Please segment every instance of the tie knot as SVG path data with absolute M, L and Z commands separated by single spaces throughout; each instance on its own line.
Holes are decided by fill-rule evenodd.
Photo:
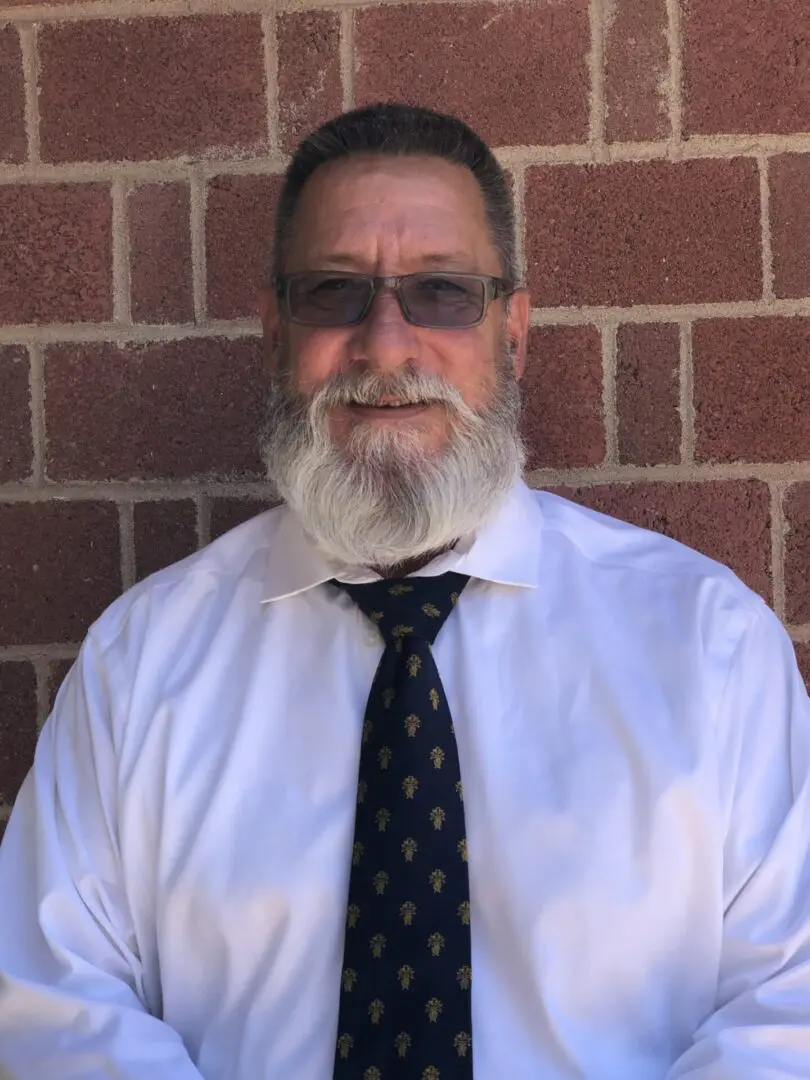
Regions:
M 337 586 L 345 591 L 369 619 L 377 625 L 386 644 L 411 636 L 425 640 L 432 645 L 468 581 L 468 576 L 452 572 L 436 576 L 388 579 L 361 584 L 353 584 L 334 581 Z

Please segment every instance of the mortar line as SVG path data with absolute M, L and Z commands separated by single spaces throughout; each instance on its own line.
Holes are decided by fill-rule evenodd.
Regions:
M 119 514 L 121 572 L 122 589 L 125 591 L 134 585 L 137 579 L 134 528 L 134 501 L 120 502 L 118 509 Z
M 278 59 L 277 27 L 275 10 L 262 15 L 262 30 L 265 84 L 265 98 L 268 145 L 271 154 L 277 154 L 280 140 L 279 127 Z
M 681 424 L 681 445 L 680 449 L 681 463 L 685 465 L 693 465 L 695 458 L 695 425 L 694 380 L 692 337 L 692 323 L 683 320 L 679 325 L 679 412 Z
M 123 177 L 117 177 L 111 184 L 112 206 L 112 260 L 113 282 L 113 317 L 115 322 L 121 325 L 131 325 L 131 281 L 130 248 L 128 213 L 128 183 Z
M 198 549 L 201 549 L 210 543 L 211 535 L 211 502 L 209 497 L 201 493 L 197 493 L 194 498 L 196 509 L 196 529 Z
M 206 182 L 194 168 L 189 175 L 190 201 L 190 222 L 194 321 L 198 324 L 205 322 L 207 315 L 207 278 L 206 255 L 205 222 L 207 191 Z
M 31 425 L 33 456 L 31 483 L 36 488 L 42 488 L 45 482 L 46 440 L 44 391 L 44 366 L 43 347 L 38 344 L 31 344 L 28 349 L 29 359 L 29 382 Z
M 136 482 L 48 483 L 41 489 L 35 490 L 25 483 L 0 483 L 0 503 L 28 503 L 47 502 L 57 498 L 75 501 L 110 501 L 115 503 L 144 501 L 183 500 L 191 498 L 198 494 L 214 497 L 270 498 L 273 486 L 266 480 L 250 481 L 224 481 L 212 482 L 202 485 L 196 482 L 174 482 L 150 481 Z
M 0 662 L 33 662 L 39 660 L 50 662 L 73 661 L 78 654 L 80 648 L 80 644 L 52 644 L 50 645 L 28 645 L 0 646 Z
M 667 39 L 669 51 L 669 77 L 667 81 L 667 102 L 670 127 L 670 151 L 672 157 L 681 157 L 683 148 L 682 113 L 683 87 L 682 47 L 682 33 L 680 0 L 666 0 L 667 22 Z
M 763 299 L 767 303 L 772 305 L 775 300 L 773 258 L 770 212 L 770 188 L 769 159 L 767 155 L 761 154 L 757 157 L 759 169 L 761 232 L 762 257 Z
M 515 217 L 516 259 L 518 277 L 518 281 L 523 282 L 526 277 L 525 250 L 526 223 L 525 218 L 525 168 L 518 166 L 511 170 L 513 177 L 513 201 Z
M 50 711 L 49 694 L 50 662 L 42 658 L 38 658 L 31 661 L 35 674 L 36 696 L 36 724 L 37 732 L 40 732 Z
M 799 644 L 806 644 L 810 643 L 810 623 L 796 626 L 791 626 L 787 627 L 790 636 L 794 643 Z
M 25 125 L 27 141 L 27 158 L 29 163 L 37 165 L 40 161 L 40 117 L 38 99 L 38 86 L 39 70 L 37 44 L 37 25 L 19 24 L 18 29 L 21 48 L 22 66 L 24 78 L 25 106 Z
M 602 328 L 603 406 L 603 416 L 605 431 L 605 466 L 616 466 L 619 462 L 619 426 L 617 400 L 617 345 L 618 325 L 613 322 Z
M 604 161 L 608 160 L 605 144 L 605 41 L 605 19 L 604 0 L 589 0 L 589 17 L 591 46 L 588 57 L 588 64 L 590 76 L 590 97 L 589 142 L 595 161 Z
M 352 8 L 342 8 L 340 12 L 340 27 L 339 50 L 344 112 L 355 108 L 355 79 L 354 60 L 355 38 L 354 11 Z
M 780 620 L 784 621 L 786 610 L 786 598 L 784 564 L 785 552 L 785 529 L 784 496 L 786 486 L 783 482 L 775 481 L 769 484 L 771 500 L 771 571 L 773 595 L 772 600 L 773 609 Z

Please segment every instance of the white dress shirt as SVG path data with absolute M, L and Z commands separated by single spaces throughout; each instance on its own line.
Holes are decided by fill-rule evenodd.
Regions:
M 791 1080 L 810 1077 L 810 708 L 788 637 L 766 605 L 725 568 L 661 536 L 610 519 L 520 484 L 488 526 L 420 573 L 456 570 L 473 578 L 433 647 L 457 731 L 465 795 L 472 910 L 474 1071 L 476 1080 Z M 0 1078 L 30 1080 L 331 1080 L 335 1048 L 344 926 L 362 719 L 383 644 L 372 624 L 328 579 L 373 580 L 369 570 L 331 567 L 306 540 L 289 510 L 271 510 L 126 593 L 95 624 L 45 726 L 0 852 Z

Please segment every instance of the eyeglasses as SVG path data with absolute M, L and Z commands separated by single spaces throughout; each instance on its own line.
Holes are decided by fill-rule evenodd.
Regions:
M 383 288 L 394 289 L 405 321 L 417 326 L 436 329 L 458 329 L 475 327 L 484 320 L 488 305 L 498 297 L 511 294 L 516 287 L 509 281 L 492 276 L 461 273 L 427 272 L 396 276 L 376 276 L 345 272 L 312 271 L 280 276 L 276 281 L 276 294 L 291 322 L 309 326 L 330 327 L 354 325 L 362 321 L 368 313 L 376 294 Z

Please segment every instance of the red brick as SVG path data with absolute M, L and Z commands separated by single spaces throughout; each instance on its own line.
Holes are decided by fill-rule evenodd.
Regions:
M 611 141 L 651 140 L 667 136 L 669 129 L 665 89 L 669 66 L 666 0 L 614 0 L 609 4 L 604 46 L 605 67 L 606 137 Z
M 21 346 L 0 346 L 0 399 L 3 411 L 3 419 L 0 425 L 0 482 L 23 481 L 29 478 L 31 473 L 33 452 L 31 428 L 28 352 Z
M 565 3 L 518 2 L 506 5 L 480 3 L 454 4 L 385 5 L 357 11 L 355 28 L 356 58 L 355 88 L 358 105 L 382 100 L 398 100 L 431 107 L 453 114 L 470 124 L 492 145 L 586 142 L 589 122 L 587 58 L 590 48 L 587 0 L 569 0 Z
M 599 511 L 669 536 L 732 568 L 749 586 L 769 601 L 771 597 L 770 562 L 770 494 L 764 482 L 752 481 L 716 481 L 697 483 L 664 483 L 615 484 L 576 489 L 559 489 L 558 493 Z
M 808 692 L 810 692 L 810 644 L 802 643 L 795 646 L 798 665 L 807 686 Z
M 37 723 L 36 678 L 32 665 L 26 662 L 0 662 L 0 803 L 12 803 L 33 761 L 37 737 Z
M 194 315 L 192 283 L 190 220 L 190 195 L 188 185 L 183 183 L 140 185 L 128 195 L 130 254 L 131 308 L 134 321 L 155 323 L 192 321 Z
M 213 540 L 246 521 L 258 515 L 273 505 L 278 505 L 268 499 L 255 497 L 243 498 L 214 498 L 211 508 L 211 539 Z
M 263 474 L 257 447 L 264 396 L 262 349 L 259 338 L 190 339 L 141 345 L 117 345 L 110 343 L 53 346 L 46 351 L 45 375 L 48 442 L 47 475 L 53 480 L 156 479 L 255 477 Z
M 805 0 L 691 0 L 683 6 L 684 131 L 689 134 L 736 133 L 790 133 L 810 130 L 810 9 Z
M 810 482 L 793 486 L 786 494 L 784 508 L 787 524 L 787 532 L 785 544 L 785 554 L 786 622 L 796 624 L 810 622 Z
M 279 14 L 277 21 L 279 121 L 281 147 L 291 151 L 312 129 L 342 110 L 342 89 L 339 52 L 340 22 L 338 13 L 326 11 L 306 11 Z
M 653 465 L 678 461 L 680 456 L 681 425 L 679 411 L 679 375 L 680 335 L 678 326 L 671 324 L 640 324 L 620 326 L 617 337 L 617 374 L 616 383 L 619 459 L 622 464 Z
M 750 159 L 612 164 L 608 166 L 547 166 L 528 170 L 526 194 L 526 254 L 529 284 L 536 305 L 630 305 L 648 303 L 714 302 L 758 298 L 761 294 L 759 181 L 756 162 Z
M 0 504 L 0 645 L 31 645 L 80 642 L 90 624 L 121 590 L 118 510 L 112 503 L 54 501 L 49 502 Z
M 25 159 L 27 148 L 25 121 L 25 94 L 20 41 L 17 30 L 11 23 L 0 27 L 0 162 L 18 162 Z
M 771 159 L 769 172 L 771 197 L 770 206 L 775 292 L 778 297 L 801 298 L 810 295 L 810 193 L 810 154 L 778 156 Z
M 791 461 L 810 457 L 810 343 L 810 319 L 792 318 L 754 318 L 698 321 L 693 327 L 694 396 L 696 415 L 696 455 L 699 461 L 747 461 L 758 462 Z
M 149 159 L 208 153 L 221 156 L 264 152 L 267 144 L 262 35 L 259 15 L 238 15 L 79 21 L 43 24 L 39 36 L 41 72 L 40 83 L 41 142 L 44 161 Z
M 600 333 L 593 327 L 552 327 L 536 327 L 530 331 L 527 369 L 523 381 L 523 432 L 528 448 L 527 468 L 588 466 L 602 463 L 605 452 L 605 433 L 602 413 L 603 383 Z
M 48 666 L 47 685 L 48 706 L 49 712 L 53 709 L 58 692 L 65 678 L 73 665 L 73 661 L 69 660 L 52 661 Z
M 211 317 L 226 319 L 257 315 L 257 290 L 264 283 L 270 253 L 274 213 L 281 186 L 281 177 L 276 175 L 224 175 L 212 179 L 208 187 L 206 222 L 206 250 L 208 297 L 208 312 Z
M 134 507 L 136 571 L 138 580 L 186 557 L 197 549 L 196 506 L 191 500 L 168 500 L 151 502 L 137 502 Z
M 109 188 L 102 184 L 0 185 L 0 324 L 90 321 L 102 321 L 112 318 L 111 254 L 112 250 L 112 214 Z

